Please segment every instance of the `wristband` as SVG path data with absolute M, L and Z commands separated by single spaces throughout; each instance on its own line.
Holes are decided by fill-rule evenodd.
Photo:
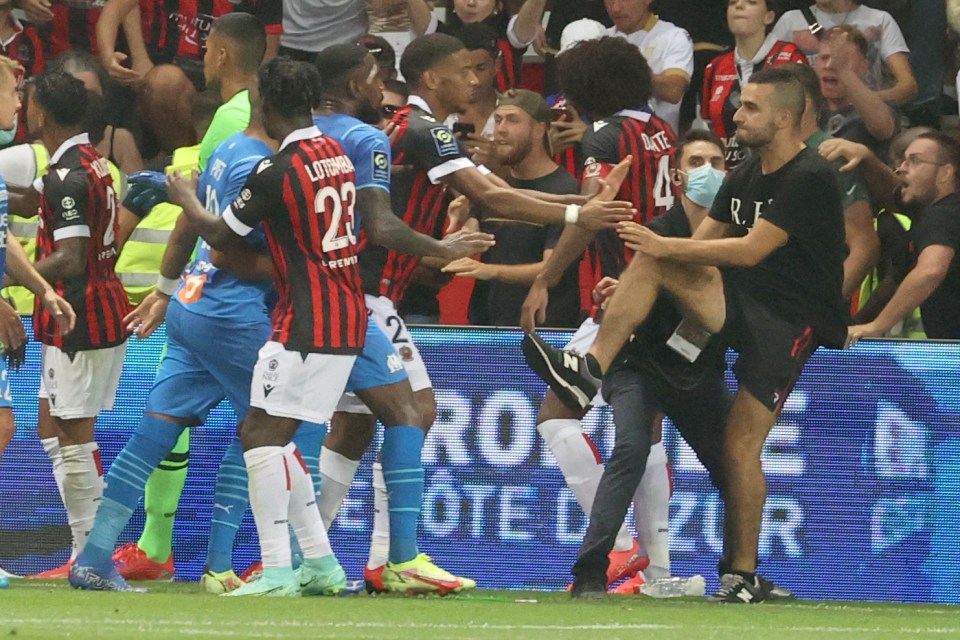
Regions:
M 570 225 L 577 224 L 578 220 L 579 220 L 580 206 L 575 204 L 566 205 L 564 216 L 564 223 Z
M 161 275 L 158 275 L 156 286 L 157 291 L 169 297 L 171 297 L 176 291 L 179 285 L 179 278 L 175 279 L 167 278 Z

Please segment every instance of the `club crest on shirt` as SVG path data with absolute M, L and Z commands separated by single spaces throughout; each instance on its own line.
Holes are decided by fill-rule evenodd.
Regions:
M 374 150 L 372 153 L 373 175 L 373 180 L 387 182 L 390 178 L 389 160 L 388 162 L 387 152 L 380 150 Z
M 455 139 L 451 131 L 445 127 L 433 127 L 430 131 L 439 156 L 443 157 L 448 156 L 454 156 L 459 155 L 459 148 Z

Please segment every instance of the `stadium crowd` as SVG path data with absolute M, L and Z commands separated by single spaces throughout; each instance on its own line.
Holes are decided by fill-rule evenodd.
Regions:
M 425 484 L 420 452 L 437 410 L 429 375 L 406 325 L 455 320 L 483 326 L 523 326 L 528 364 L 549 384 L 536 425 L 590 523 L 573 572 L 574 597 L 641 593 L 645 583 L 670 578 L 669 471 L 661 430 L 666 415 L 702 461 L 725 504 L 718 601 L 744 603 L 792 597 L 790 591 L 757 574 L 758 540 L 766 488 L 760 460 L 763 445 L 805 362 L 818 347 L 843 348 L 872 337 L 960 339 L 960 148 L 949 126 L 958 112 L 951 73 L 956 69 L 960 3 L 955 0 L 551 0 L 453 0 L 441 11 L 428 0 L 302 0 L 3 0 L 0 4 L 0 221 L 6 276 L 0 333 L 12 377 L 28 340 L 18 314 L 33 315 L 34 339 L 43 344 L 37 432 L 52 466 L 74 540 L 71 560 L 37 577 L 67 579 L 78 589 L 135 591 L 128 581 L 173 578 L 173 520 L 189 460 L 190 434 L 224 398 L 235 408 L 239 427 L 220 464 L 203 590 L 228 595 L 334 595 L 349 585 L 326 537 L 380 423 L 385 434 L 373 475 L 375 524 L 363 580 L 368 591 L 447 594 L 473 589 L 477 582 L 439 568 L 417 545 L 417 525 Z M 141 422 L 104 477 L 94 430 L 98 412 L 112 407 L 129 339 L 146 338 L 165 322 L 168 343 Z M 604 402 L 613 408 L 617 444 L 605 466 L 580 425 L 588 410 Z M 234 540 L 248 503 L 257 526 L 263 563 L 238 576 L 231 561 Z M 0 395 L 0 452 L 15 432 L 6 370 Z M 142 496 L 148 521 L 138 542 L 115 547 Z M 566 350 L 552 349 L 535 331 L 539 327 L 577 328 Z M 736 395 L 723 379 L 727 347 L 738 353 Z

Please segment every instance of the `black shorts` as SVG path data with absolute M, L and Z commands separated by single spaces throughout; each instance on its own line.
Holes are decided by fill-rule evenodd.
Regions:
M 818 345 L 812 327 L 787 321 L 771 313 L 768 308 L 725 277 L 724 290 L 726 301 L 726 319 L 722 332 L 722 340 L 739 354 L 733 370 L 741 389 L 745 389 L 771 411 L 779 411 L 797 380 L 803 367 Z

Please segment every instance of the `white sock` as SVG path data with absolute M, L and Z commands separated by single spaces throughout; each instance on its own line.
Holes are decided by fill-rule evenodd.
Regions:
M 372 467 L 372 483 L 374 494 L 374 514 L 370 548 L 367 566 L 368 570 L 384 566 L 389 559 L 390 543 L 390 529 L 388 497 L 381 462 L 375 462 Z
M 635 524 L 641 549 L 650 559 L 650 564 L 644 574 L 650 579 L 670 576 L 669 531 L 669 506 L 671 491 L 669 470 L 664 446 L 662 442 L 652 445 L 643 477 L 634 497 Z
M 264 568 L 292 568 L 290 541 L 288 530 L 288 515 L 290 499 L 290 492 L 287 484 L 288 480 L 283 448 L 278 446 L 263 446 L 244 452 L 244 458 L 249 478 L 249 498 L 257 529 L 260 542 L 261 556 Z
M 41 439 L 40 441 L 44 450 L 51 462 L 53 474 L 61 500 L 65 503 L 63 486 L 64 482 L 63 457 L 61 451 L 58 437 Z
M 349 490 L 359 465 L 359 461 L 352 460 L 324 446 L 320 452 L 319 464 L 321 483 L 318 503 L 321 516 L 326 527 L 330 526 L 336 517 Z
M 604 468 L 603 464 L 598 461 L 596 452 L 583 432 L 580 421 L 575 419 L 550 419 L 537 425 L 537 429 L 556 459 L 567 485 L 588 517 L 591 512 L 594 499 Z M 614 546 L 614 551 L 624 551 L 633 548 L 633 540 L 625 526 L 621 525 Z
M 61 448 L 63 477 L 63 497 L 68 517 L 68 522 L 71 529 L 73 545 L 71 559 L 74 559 L 83 548 L 90 533 L 103 492 L 104 487 L 98 447 L 95 442 L 76 445 L 69 445 Z
M 290 478 L 289 522 L 293 528 L 305 559 L 318 559 L 333 554 L 324 524 L 317 506 L 316 496 L 309 470 L 293 442 L 284 447 L 284 458 Z

